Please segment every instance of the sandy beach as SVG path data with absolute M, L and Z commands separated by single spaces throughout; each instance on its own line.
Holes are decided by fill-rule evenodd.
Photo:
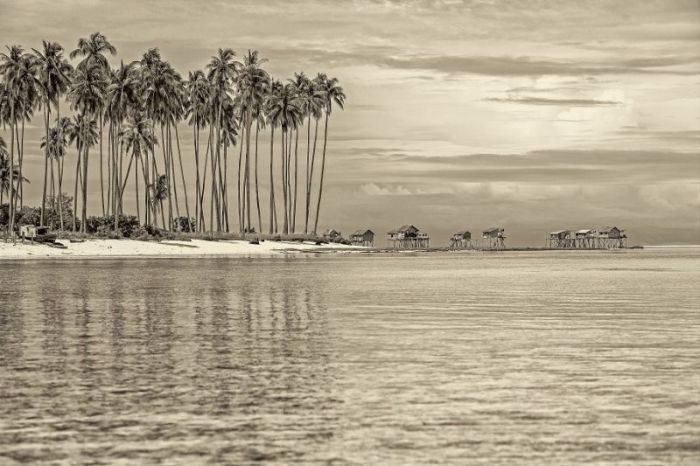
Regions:
M 216 241 L 196 240 L 177 240 L 149 241 L 106 239 L 92 239 L 76 243 L 61 238 L 57 241 L 66 246 L 65 250 L 42 244 L 16 242 L 16 244 L 0 242 L 0 260 L 11 259 L 26 259 L 50 257 L 95 257 L 145 257 L 222 256 L 271 256 L 315 250 L 323 251 L 363 249 L 334 243 L 319 245 L 309 242 L 264 241 L 257 245 L 245 241 L 227 240 Z

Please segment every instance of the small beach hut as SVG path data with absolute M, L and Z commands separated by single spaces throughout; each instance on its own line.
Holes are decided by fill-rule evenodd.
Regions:
M 410 249 L 414 249 L 423 247 L 427 248 L 429 244 L 429 238 L 427 234 L 419 232 L 419 229 L 413 225 L 407 224 L 409 225 L 404 225 L 387 233 L 387 239 L 393 248 Z
M 625 247 L 626 236 L 622 230 L 615 226 L 606 226 L 597 229 L 597 247 L 610 249 L 615 248 L 621 248 Z
M 464 230 L 454 233 L 450 240 L 450 249 L 463 249 L 472 247 L 471 240 L 471 232 Z
M 548 247 L 557 249 L 564 248 L 570 248 L 572 244 L 571 237 L 571 232 L 568 230 L 558 230 L 549 233 L 548 243 Z
M 488 245 L 488 249 L 505 249 L 505 238 L 504 229 L 500 227 L 492 227 L 482 232 L 482 239 L 486 240 Z
M 375 235 L 373 231 L 369 229 L 360 229 L 352 233 L 350 237 L 351 244 L 357 246 L 367 246 L 371 247 L 374 246 L 374 237 Z
M 580 229 L 575 232 L 574 245 L 575 248 L 591 249 L 595 247 L 595 241 L 596 229 Z

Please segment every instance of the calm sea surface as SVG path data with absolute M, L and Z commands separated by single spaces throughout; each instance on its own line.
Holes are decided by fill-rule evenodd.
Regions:
M 619 252 L 385 255 L 305 256 L 263 259 L 53 260 L 0 262 L 0 465 L 11 464 L 319 464 L 403 465 L 408 464 L 559 465 L 582 464 L 698 464 L 700 460 L 700 249 L 661 249 Z

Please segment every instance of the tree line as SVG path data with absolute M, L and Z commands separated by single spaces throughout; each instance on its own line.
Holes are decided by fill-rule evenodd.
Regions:
M 66 168 L 75 172 L 71 218 L 65 218 L 61 207 L 59 228 L 85 232 L 87 220 L 88 182 L 98 182 L 102 216 L 112 218 L 115 232 L 124 213 L 124 193 L 132 189 L 135 196 L 136 217 L 142 225 L 169 230 L 178 229 L 201 232 L 252 232 L 285 233 L 317 234 L 324 185 L 329 119 L 335 107 L 343 108 L 345 95 L 337 80 L 320 73 L 313 79 L 301 72 L 285 82 L 273 78 L 263 67 L 267 60 L 250 50 L 240 59 L 230 48 L 219 49 L 203 70 L 190 71 L 185 80 L 155 47 L 143 53 L 142 59 L 111 68 L 107 57 L 118 52 L 103 34 L 97 32 L 80 40 L 66 58 L 64 48 L 56 42 L 43 41 L 43 48 L 26 51 L 16 44 L 0 55 L 0 123 L 9 136 L 0 139 L 0 206 L 6 198 L 10 232 L 16 231 L 15 218 L 24 201 L 24 186 L 28 181 L 24 172 L 25 126 L 40 114 L 45 129 L 40 145 L 44 155 L 40 221 L 43 225 L 47 209 L 66 204 L 63 181 Z M 259 139 L 269 133 L 269 167 L 259 167 Z M 193 139 L 192 154 L 182 154 L 179 134 L 187 123 Z M 99 180 L 89 180 L 88 168 L 99 152 Z M 189 179 L 182 165 L 184 156 L 194 159 L 195 175 Z M 267 199 L 258 186 L 269 170 Z M 61 115 L 61 100 L 69 104 L 71 115 Z M 72 147 L 75 151 L 74 165 L 64 166 Z M 264 222 L 261 205 L 268 201 L 267 217 Z M 191 211 L 190 194 L 194 195 L 194 207 Z M 79 60 L 74 67 L 69 60 Z

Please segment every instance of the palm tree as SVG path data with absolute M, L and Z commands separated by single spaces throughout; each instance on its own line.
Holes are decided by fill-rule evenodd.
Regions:
M 141 107 L 141 100 L 138 87 L 139 83 L 135 63 L 125 65 L 122 60 L 119 67 L 110 73 L 110 82 L 106 89 L 104 119 L 109 122 L 109 134 L 110 158 L 108 165 L 108 172 L 109 184 L 107 192 L 107 210 L 114 215 L 114 230 L 117 231 L 122 199 L 120 187 L 122 183 L 121 171 L 123 154 L 121 140 L 122 134 L 122 126 L 126 118 Z
M 6 144 L 3 138 L 0 135 L 0 206 L 2 206 L 4 198 L 4 194 L 8 193 L 11 185 L 10 172 L 9 165 L 10 167 L 9 153 L 8 153 Z
M 7 47 L 8 53 L 0 53 L 0 73 L 3 77 L 5 97 L 3 98 L 9 108 L 9 122 L 11 135 L 10 148 L 10 167 L 14 167 L 15 136 L 18 141 L 18 158 L 19 174 L 17 181 L 17 189 L 9 189 L 10 202 L 9 212 L 10 216 L 10 232 L 14 239 L 14 220 L 17 207 L 17 199 L 22 197 L 23 192 L 22 187 L 24 179 L 22 174 L 24 142 L 24 133 L 25 121 L 31 118 L 34 106 L 37 99 L 37 93 L 36 62 L 33 56 L 24 53 L 23 49 L 18 46 Z M 10 184 L 14 186 L 14 170 L 10 170 Z M 18 123 L 21 119 L 21 135 L 19 134 Z
M 184 90 L 182 84 L 182 78 L 169 63 L 163 61 L 157 49 L 151 49 L 144 56 L 141 62 L 141 77 L 144 88 L 144 103 L 149 119 L 160 124 L 164 167 L 168 191 L 168 211 L 169 221 L 168 225 L 173 226 L 173 207 L 172 196 L 173 192 L 171 188 L 176 189 L 173 172 L 174 164 L 172 156 L 171 126 L 176 125 L 183 113 Z M 154 176 L 158 176 L 154 153 Z M 175 208 L 179 211 L 176 201 Z M 165 224 L 163 228 L 169 228 Z
M 215 138 L 215 154 L 212 150 L 211 170 L 212 174 L 212 188 L 210 212 L 210 232 L 213 232 L 213 211 L 215 202 L 217 207 L 217 230 L 220 231 L 222 226 L 221 217 L 221 206 L 224 205 L 227 190 L 225 185 L 217 188 L 216 178 L 217 166 L 220 173 L 221 169 L 222 116 L 225 101 L 229 100 L 232 89 L 232 84 L 235 80 L 240 64 L 236 59 L 233 49 L 218 49 L 217 55 L 211 57 L 210 62 L 207 66 L 208 71 L 207 75 L 211 88 L 211 108 L 214 114 Z M 225 209 L 224 214 L 227 218 L 229 213 Z
M 282 190 L 284 206 L 284 216 L 283 231 L 285 234 L 289 233 L 290 219 L 290 202 L 289 155 L 291 143 L 289 136 L 289 130 L 295 128 L 299 121 L 301 113 L 295 102 L 294 88 L 290 85 L 280 85 L 274 87 L 273 92 L 268 96 L 267 103 L 267 108 L 268 118 L 274 122 L 276 122 L 282 127 L 282 164 L 281 168 L 282 174 Z
M 279 97 L 283 86 L 280 81 L 272 80 L 269 87 L 264 103 L 264 110 L 266 119 L 271 130 L 270 137 L 270 162 L 269 166 L 270 172 L 270 196 L 269 215 L 270 219 L 269 226 L 269 233 L 277 232 L 277 217 L 275 193 L 274 182 L 274 137 L 275 127 L 280 126 Z
M 251 212 L 250 204 L 251 200 L 250 163 L 250 135 L 253 119 L 258 120 L 270 79 L 269 74 L 259 67 L 268 60 L 259 58 L 259 52 L 249 50 L 243 61 L 243 66 L 238 74 L 237 86 L 238 94 L 235 100 L 239 105 L 246 135 L 246 145 L 244 185 L 245 189 L 245 205 L 239 204 L 239 213 L 242 209 L 246 214 L 240 216 L 241 221 L 246 224 L 242 231 L 251 231 L 251 222 L 250 218 Z M 256 199 L 259 228 L 262 229 L 261 216 L 259 205 L 259 195 L 256 174 Z M 256 151 L 255 170 L 257 175 L 257 153 Z M 256 124 L 256 141 L 259 127 Z M 239 186 L 241 176 L 239 165 Z
M 9 47 L 0 56 L 0 124 L 10 129 L 5 151 L 0 153 L 4 171 L 0 199 L 10 196 L 10 231 L 14 231 L 16 212 L 23 205 L 25 127 L 37 109 L 43 109 L 44 131 L 40 143 L 45 156 L 40 221 L 45 222 L 47 202 L 63 204 L 62 184 L 67 144 L 77 146 L 75 193 L 72 208 L 77 212 L 79 185 L 81 189 L 81 226 L 86 229 L 90 148 L 100 142 L 100 183 L 103 214 L 113 216 L 115 231 L 124 210 L 123 199 L 133 170 L 137 215 L 141 221 L 140 207 L 145 206 L 144 225 L 155 224 L 159 208 L 163 228 L 173 228 L 175 215 L 180 216 L 184 193 L 184 212 L 190 220 L 188 189 L 179 134 L 180 121 L 186 117 L 192 128 L 196 185 L 194 215 L 198 231 L 230 231 L 228 165 L 230 148 L 238 144 L 237 196 L 240 233 L 263 229 L 258 170 L 259 135 L 269 128 L 270 135 L 269 232 L 294 233 L 296 228 L 300 175 L 304 180 L 304 233 L 310 232 L 311 200 L 317 169 L 315 162 L 320 121 L 325 113 L 324 135 L 314 233 L 318 227 L 325 174 L 329 118 L 335 105 L 343 107 L 345 96 L 337 81 L 320 74 L 312 81 L 301 71 L 285 84 L 272 79 L 263 68 L 265 61 L 257 51 L 249 50 L 239 61 L 231 49 L 219 49 L 203 71 L 190 72 L 187 81 L 154 49 L 147 50 L 139 61 L 109 69 L 108 57 L 117 51 L 102 34 L 96 32 L 80 40 L 69 56 L 80 59 L 74 71 L 65 58 L 61 44 L 44 40 L 40 48 L 26 54 L 20 46 Z M 306 124 L 306 167 L 299 168 L 299 133 Z M 73 119 L 61 118 L 60 101 L 64 93 L 76 114 Z M 163 165 L 159 168 L 156 155 L 156 123 L 160 126 Z M 278 216 L 275 193 L 281 188 L 285 222 Z M 275 133 L 282 147 L 279 168 L 275 167 Z M 103 126 L 108 128 L 107 157 L 103 158 Z M 145 188 L 145 203 L 138 201 L 141 181 Z M 209 201 L 208 227 L 205 221 L 205 200 Z M 207 129 L 208 135 L 202 142 L 201 129 Z M 167 222 L 164 202 L 168 200 Z M 252 225 L 257 210 L 257 227 Z
M 132 164 L 136 159 L 135 170 L 135 186 L 137 217 L 140 221 L 140 214 L 138 180 L 138 170 L 139 164 L 141 164 L 145 182 L 146 165 L 148 161 L 144 161 L 144 157 L 147 156 L 149 150 L 157 144 L 157 140 L 151 130 L 151 124 L 150 120 L 146 119 L 142 113 L 135 113 L 127 123 L 125 128 L 122 132 L 121 139 L 123 145 L 126 151 L 131 153 L 131 156 L 127 173 L 119 190 L 120 205 L 128 179 Z M 145 184 L 147 190 L 149 184 Z
M 322 110 L 325 103 L 324 95 L 319 89 L 315 82 L 311 80 L 303 73 L 295 74 L 295 86 L 297 90 L 297 96 L 302 113 L 302 119 L 305 115 L 307 119 L 307 144 L 305 180 L 305 209 L 304 234 L 308 234 L 308 228 L 312 185 L 313 187 L 313 177 L 316 141 L 318 132 L 318 122 L 322 115 Z M 311 118 L 314 117 L 315 123 L 313 160 L 311 150 Z
M 56 126 L 49 129 L 48 137 L 42 140 L 41 147 L 45 149 L 47 156 L 51 161 L 51 198 L 53 203 L 58 202 L 59 209 L 60 231 L 64 229 L 62 193 L 63 165 L 65 158 L 65 153 L 68 143 L 68 136 L 70 133 L 70 127 L 71 123 L 69 118 L 63 117 L 58 121 Z M 57 162 L 58 174 L 54 177 L 54 168 L 53 164 L 54 160 Z M 54 184 L 57 179 L 58 183 L 58 195 L 55 194 Z
M 70 58 L 73 59 L 79 56 L 83 57 L 76 68 L 83 70 L 94 67 L 100 71 L 106 80 L 109 70 L 109 64 L 105 54 L 115 55 L 117 51 L 115 47 L 110 43 L 104 35 L 99 32 L 94 32 L 87 38 L 79 38 L 77 48 L 70 53 Z M 100 175 L 101 197 L 103 216 L 106 213 L 104 195 L 103 164 L 103 116 L 101 111 L 98 116 L 100 120 L 99 131 L 100 155 Z
M 201 183 L 200 176 L 200 130 L 209 124 L 209 110 L 210 88 L 209 84 L 203 71 L 198 70 L 189 73 L 188 80 L 186 84 L 187 95 L 186 102 L 186 116 L 190 116 L 188 122 L 193 128 L 193 138 L 195 162 L 196 174 L 196 188 L 195 211 L 196 223 L 199 231 L 203 231 L 204 226 L 203 219 L 201 200 L 204 189 Z M 206 165 L 204 169 L 206 175 Z
M 81 118 L 75 125 L 81 134 L 78 165 L 82 164 L 82 199 L 81 230 L 85 232 L 85 223 L 87 219 L 87 194 L 89 150 L 100 138 L 101 130 L 96 130 L 96 140 L 91 139 L 91 129 L 97 126 L 96 119 L 104 105 L 104 100 L 107 84 L 101 69 L 97 66 L 77 67 L 73 82 L 68 93 L 72 108 L 78 110 Z M 80 159 L 80 148 L 82 152 L 82 163 Z
M 319 75 L 320 89 L 323 93 L 325 97 L 325 103 L 324 108 L 325 114 L 324 137 L 321 173 L 319 184 L 319 191 L 317 203 L 316 214 L 313 233 L 317 233 L 323 187 L 325 168 L 327 140 L 328 134 L 328 126 L 329 118 L 332 112 L 333 102 L 343 109 L 346 96 L 342 88 L 338 84 L 338 80 L 335 78 L 326 79 L 325 75 Z
M 36 56 L 36 61 L 38 69 L 38 80 L 43 101 L 44 106 L 45 128 L 45 139 L 49 140 L 49 122 L 52 103 L 58 110 L 60 95 L 66 92 L 70 79 L 70 75 L 72 68 L 63 55 L 64 48 L 56 42 L 43 41 L 43 51 L 33 49 Z M 45 143 L 44 172 L 40 222 L 43 226 L 46 194 L 47 188 L 47 176 L 50 145 Z
M 17 179 L 20 177 L 19 172 L 19 166 L 15 164 L 12 170 L 10 168 L 10 159 L 6 144 L 3 138 L 0 136 L 0 207 L 3 205 L 4 197 L 7 193 L 9 196 L 10 190 L 14 191 L 15 189 L 12 179 Z M 25 181 L 29 181 L 25 179 Z
M 114 56 L 117 52 L 116 48 L 108 41 L 104 35 L 99 32 L 94 32 L 87 38 L 79 38 L 76 49 L 70 52 L 70 60 L 80 56 L 84 57 L 82 61 L 77 65 L 80 70 L 96 64 L 102 69 L 108 69 L 109 65 L 106 56 L 106 52 Z

